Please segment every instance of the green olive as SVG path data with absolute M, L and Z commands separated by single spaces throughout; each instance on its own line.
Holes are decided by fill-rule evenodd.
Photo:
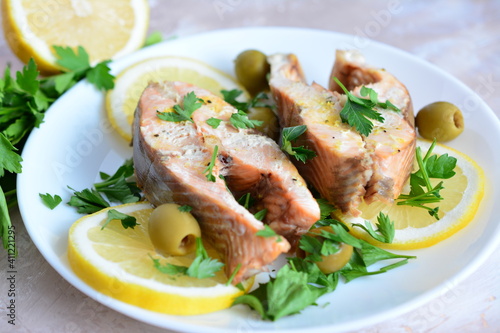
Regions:
M 353 252 L 353 248 L 350 244 L 340 243 L 339 248 L 337 252 L 330 255 L 325 256 L 321 256 L 321 261 L 315 262 L 319 268 L 323 273 L 328 274 L 335 272 L 341 269 L 348 263 L 352 256 Z M 320 235 L 322 230 L 332 232 L 332 227 L 321 227 L 310 230 L 309 235 L 317 238 L 324 239 Z M 304 252 L 297 248 L 297 256 L 303 256 Z M 317 236 L 313 235 L 317 233 Z
M 248 109 L 248 115 L 249 119 L 262 121 L 262 124 L 255 127 L 260 131 L 271 138 L 276 139 L 279 132 L 279 126 L 277 117 L 271 109 L 267 107 L 256 107 Z
M 457 137 L 464 129 L 464 119 L 462 113 L 458 107 L 448 102 L 435 102 L 424 107 L 418 112 L 415 120 L 418 131 L 421 136 L 426 139 L 431 140 L 435 139 L 440 142 L 444 142 L 449 141 Z
M 267 60 L 267 56 L 262 52 L 255 50 L 247 50 L 240 53 L 235 60 L 235 73 L 237 78 L 240 82 L 250 94 L 255 95 L 260 92 L 268 89 L 267 75 L 270 71 L 270 66 Z
M 181 212 L 178 204 L 168 203 L 159 206 L 152 211 L 149 220 L 149 236 L 157 252 L 165 256 L 178 256 L 185 255 L 194 251 L 196 247 L 196 238 L 201 237 L 201 231 L 198 223 L 194 217 L 188 212 Z

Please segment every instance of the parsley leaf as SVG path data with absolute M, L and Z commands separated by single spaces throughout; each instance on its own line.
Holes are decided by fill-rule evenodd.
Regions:
M 22 167 L 21 163 L 23 158 L 18 154 L 16 152 L 18 149 L 14 147 L 8 139 L 0 132 L 0 177 L 4 176 L 6 170 L 10 172 L 19 173 L 22 171 Z
M 393 111 L 400 112 L 401 111 L 388 100 L 384 103 L 378 101 L 378 94 L 373 89 L 362 86 L 360 90 L 360 95 L 369 97 L 367 99 L 359 98 L 348 91 L 342 83 L 334 76 L 334 81 L 339 85 L 346 95 L 347 99 L 342 110 L 341 110 L 340 115 L 343 122 L 348 124 L 356 129 L 362 135 L 367 136 L 371 133 L 373 126 L 372 119 L 383 123 L 384 119 L 378 111 L 373 108 L 377 107 L 393 110 Z
M 289 127 L 283 128 L 282 133 L 282 140 L 281 149 L 298 160 L 304 163 L 308 160 L 316 156 L 316 154 L 314 151 L 304 148 L 303 146 L 297 147 L 292 146 L 292 141 L 294 141 L 304 133 L 308 130 L 306 125 L 301 125 L 299 126 Z
M 262 125 L 263 121 L 249 119 L 247 114 L 243 111 L 239 110 L 238 111 L 232 114 L 230 118 L 230 121 L 232 125 L 236 128 L 248 129 L 249 128 L 254 128 L 258 126 Z
M 176 265 L 168 263 L 164 265 L 161 264 L 159 259 L 156 259 L 152 257 L 152 256 L 148 254 L 152 260 L 155 268 L 162 273 L 170 275 L 182 274 L 186 274 L 188 267 Z
M 5 193 L 3 191 L 2 186 L 0 186 L 0 222 L 1 220 L 0 227 L 0 233 L 4 249 L 8 249 L 10 246 L 14 246 L 14 251 L 16 255 L 17 253 L 15 242 L 15 238 L 13 243 L 9 241 L 9 231 L 13 229 L 9 213 L 9 208 L 7 202 Z
M 74 193 L 70 198 L 70 201 L 66 204 L 77 208 L 77 212 L 83 214 L 87 214 L 94 213 L 110 206 L 108 202 L 94 189 L 85 189 L 79 192 L 75 190 L 68 186 Z
M 202 106 L 204 101 L 196 96 L 194 92 L 190 92 L 183 97 L 183 107 L 177 104 L 173 106 L 173 112 L 161 112 L 157 111 L 157 116 L 161 119 L 167 121 L 177 122 L 186 121 L 195 122 L 191 118 L 192 114 L 198 109 Z
M 181 212 L 190 212 L 192 209 L 192 207 L 188 205 L 181 205 L 183 206 L 179 206 L 178 209 Z
M 82 46 L 78 46 L 76 53 L 71 47 L 53 46 L 54 51 L 55 51 L 58 58 L 57 63 L 59 65 L 70 71 L 79 72 L 85 71 L 90 67 L 90 63 L 88 54 Z
M 53 196 L 48 193 L 45 194 L 39 193 L 39 195 L 45 205 L 52 210 L 53 209 L 59 205 L 62 201 L 62 199 L 59 195 L 55 195 Z
M 393 223 L 387 215 L 380 212 L 377 218 L 378 223 L 377 224 L 377 230 L 374 230 L 371 223 L 369 221 L 365 221 L 365 226 L 357 223 L 352 224 L 353 227 L 359 227 L 366 231 L 371 237 L 380 242 L 387 243 L 392 243 L 395 233 L 394 221 Z
M 276 233 L 272 228 L 265 224 L 263 229 L 257 231 L 256 234 L 258 236 L 266 238 L 277 237 L 276 242 L 281 242 L 282 240 L 281 236 Z M 266 210 L 265 210 L 266 212 L 268 211 Z
M 312 227 L 311 225 L 311 229 L 316 228 L 322 227 L 324 226 L 339 225 L 347 231 L 349 231 L 349 229 L 346 225 L 339 221 L 334 219 L 328 218 L 324 218 L 326 219 L 321 219 L 316 222 Z
M 33 97 L 39 89 L 40 85 L 40 81 L 37 78 L 39 73 L 36 65 L 33 59 L 30 59 L 27 64 L 27 65 L 23 67 L 22 71 L 16 73 L 16 82 L 19 88 Z
M 233 304 L 246 304 L 258 312 L 263 319 L 276 320 L 282 317 L 300 312 L 307 306 L 315 304 L 317 298 L 326 292 L 329 288 L 319 288 L 309 283 L 309 276 L 307 273 L 293 270 L 290 266 L 285 266 L 277 272 L 276 278 L 272 278 L 267 284 L 261 284 L 257 289 L 246 295 L 240 296 L 236 298 Z
M 229 91 L 227 90 L 221 90 L 221 94 L 222 94 L 225 101 L 230 104 L 237 109 L 242 111 L 246 113 L 250 108 L 257 107 L 266 107 L 270 108 L 271 106 L 264 102 L 268 100 L 268 95 L 262 92 L 258 94 L 248 102 L 241 102 L 236 99 L 243 94 L 243 90 L 234 89 Z
M 254 214 L 254 216 L 257 220 L 262 221 L 265 217 L 268 211 L 267 209 L 263 209 Z
M 140 191 L 135 182 L 126 180 L 134 174 L 133 162 L 132 159 L 128 159 L 117 170 L 112 176 L 106 176 L 103 182 L 95 183 L 94 186 L 97 191 L 106 195 L 111 202 L 130 203 L 139 201 L 141 198 Z
M 320 219 L 325 219 L 331 216 L 331 213 L 336 210 L 335 206 L 331 204 L 325 199 L 321 198 L 317 198 L 316 200 L 319 206 L 320 210 Z
M 145 47 L 159 43 L 163 41 L 163 37 L 161 32 L 159 31 L 155 31 L 148 35 L 144 43 L 143 47 Z
M 201 238 L 196 238 L 196 257 L 187 270 L 186 273 L 189 276 L 201 279 L 202 278 L 214 277 L 217 271 L 221 270 L 224 265 L 223 263 L 216 259 L 213 259 L 209 257 L 203 245 Z
M 221 119 L 210 117 L 212 118 L 207 119 L 206 122 L 209 125 L 213 128 L 216 129 L 220 124 L 222 120 Z
M 203 245 L 202 239 L 198 237 L 196 240 L 196 256 L 195 258 L 189 267 L 175 265 L 168 263 L 165 265 L 161 265 L 159 259 L 155 259 L 150 256 L 153 261 L 154 265 L 160 272 L 171 275 L 181 274 L 200 279 L 216 276 L 215 273 L 221 270 L 224 264 L 218 260 L 209 257 Z
M 120 212 L 115 209 L 109 209 L 107 213 L 107 218 L 101 229 L 102 230 L 113 220 L 120 220 L 122 225 L 125 229 L 130 228 L 134 229 L 135 225 L 140 225 L 136 222 L 136 218 L 134 217 Z
M 237 99 L 243 92 L 242 90 L 234 89 L 229 91 L 227 90 L 221 90 L 221 94 L 222 94 L 225 101 L 235 107 L 236 109 L 241 110 L 245 112 L 248 110 L 248 103 L 243 102 L 239 102 Z
M 247 193 L 243 195 L 237 201 L 238 203 L 248 210 L 249 208 L 253 206 L 255 200 L 254 199 L 251 195 L 250 193 Z
M 87 81 L 91 83 L 100 90 L 109 90 L 114 88 L 114 76 L 110 73 L 110 69 L 108 65 L 109 61 L 104 61 L 99 63 L 95 66 L 87 70 L 86 77 Z
M 214 150 L 212 154 L 211 160 L 206 168 L 205 167 L 204 173 L 206 173 L 206 177 L 208 181 L 215 182 L 216 182 L 216 178 L 213 174 L 213 169 L 215 165 L 215 161 L 218 155 L 218 145 L 214 145 Z

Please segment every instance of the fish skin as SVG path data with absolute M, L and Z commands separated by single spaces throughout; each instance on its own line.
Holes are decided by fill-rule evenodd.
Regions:
M 207 91 L 183 82 L 150 83 L 142 95 L 135 115 L 133 144 L 134 148 L 134 162 L 138 186 L 143 189 L 147 199 L 154 205 L 172 202 L 193 207 L 191 212 L 199 222 L 203 233 L 223 257 L 226 264 L 226 273 L 228 277 L 240 263 L 240 268 L 233 280 L 233 285 L 262 270 L 282 253 L 289 251 L 291 247 L 288 238 L 292 244 L 319 218 L 319 208 L 297 171 L 284 155 L 273 141 L 254 130 L 236 129 L 228 122 L 230 115 L 236 111 L 233 107 Z M 256 219 L 253 214 L 238 203 L 228 188 L 236 193 L 250 190 L 264 195 L 258 203 L 259 207 L 269 208 L 269 212 L 264 221 L 279 234 L 286 238 L 257 236 L 256 232 L 264 228 L 264 224 Z M 177 123 L 164 121 L 157 117 L 157 111 L 169 110 L 176 104 L 181 104 L 183 96 L 192 91 L 204 100 L 205 104 L 192 114 L 193 122 L 185 121 Z M 216 144 L 219 149 L 213 170 L 215 182 L 208 181 L 204 171 L 211 158 Z M 218 128 L 214 129 L 205 122 L 212 117 L 223 119 Z M 266 174 L 261 177 L 261 170 L 255 170 L 259 164 L 261 169 L 266 169 Z M 277 195 L 288 193 L 288 201 Z M 226 180 L 220 179 L 219 175 L 224 176 Z M 262 151 L 269 155 L 261 155 Z
M 371 159 L 365 147 L 365 143 L 359 134 L 352 130 L 350 126 L 342 122 L 340 117 L 341 105 L 340 96 L 329 91 L 317 84 L 310 85 L 306 83 L 301 67 L 295 55 L 291 54 L 276 54 L 268 57 L 268 61 L 271 65 L 270 84 L 271 91 L 277 103 L 277 109 L 281 127 L 289 127 L 303 125 L 307 125 L 307 131 L 295 142 L 293 146 L 303 146 L 314 151 L 318 155 L 305 163 L 294 161 L 301 174 L 320 193 L 322 197 L 333 203 L 344 212 L 348 212 L 357 217 L 360 213 L 357 208 L 365 193 L 365 186 L 372 174 Z
M 413 106 L 410 95 L 406 87 L 390 73 L 384 70 L 368 66 L 362 54 L 354 50 L 337 50 L 335 62 L 331 72 L 329 89 L 339 93 L 344 92 L 332 78 L 337 77 L 341 83 L 356 96 L 361 97 L 360 93 L 361 85 L 372 89 L 378 93 L 378 101 L 383 102 L 389 100 L 400 109 L 401 113 L 386 109 L 376 108 L 385 120 L 383 122 L 373 121 L 373 131 L 364 139 L 373 159 L 373 174 L 366 187 L 365 202 L 370 203 L 376 201 L 381 201 L 390 204 L 400 195 L 413 167 L 416 145 L 416 132 L 414 126 L 414 119 Z

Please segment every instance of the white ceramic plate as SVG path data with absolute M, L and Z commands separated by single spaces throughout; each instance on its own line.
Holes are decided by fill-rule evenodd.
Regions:
M 263 322 L 246 307 L 240 306 L 208 315 L 185 317 L 164 315 L 144 310 L 118 301 L 95 291 L 79 279 L 70 268 L 66 257 L 67 233 L 71 223 L 80 217 L 73 208 L 63 204 L 51 211 L 42 204 L 38 193 L 60 194 L 66 202 L 71 197 L 67 185 L 79 190 L 88 187 L 97 180 L 99 171 L 114 172 L 123 160 L 132 156 L 132 150 L 111 128 L 105 116 L 103 104 L 103 95 L 86 82 L 79 83 L 58 100 L 49 110 L 41 127 L 33 131 L 23 151 L 23 170 L 18 179 L 19 205 L 25 225 L 33 241 L 47 261 L 70 283 L 89 296 L 107 306 L 136 319 L 154 325 L 180 331 L 232 332 L 238 329 L 244 331 L 337 331 L 360 328 L 409 311 L 448 291 L 475 270 L 490 254 L 500 239 L 500 224 L 493 212 L 493 204 L 500 201 L 499 189 L 493 184 L 500 184 L 498 144 L 500 140 L 500 125 L 495 115 L 477 95 L 463 84 L 437 68 L 413 56 L 389 46 L 370 41 L 361 42 L 353 36 L 317 30 L 282 28 L 252 28 L 217 31 L 166 42 L 144 49 L 111 65 L 115 73 L 135 62 L 149 57 L 165 55 L 181 55 L 201 60 L 231 74 L 233 73 L 233 60 L 241 50 L 256 48 L 268 54 L 279 52 L 298 54 L 308 79 L 326 85 L 337 48 L 359 48 L 371 65 L 385 68 L 406 84 L 413 98 L 415 111 L 429 103 L 440 100 L 452 102 L 462 108 L 466 124 L 464 133 L 449 145 L 469 155 L 483 167 L 488 180 L 484 198 L 477 216 L 470 225 L 449 239 L 431 248 L 412 252 L 419 258 L 402 267 L 381 275 L 360 278 L 347 284 L 341 283 L 335 292 L 320 299 L 319 306 L 307 308 L 300 314 L 281 319 L 276 322 Z

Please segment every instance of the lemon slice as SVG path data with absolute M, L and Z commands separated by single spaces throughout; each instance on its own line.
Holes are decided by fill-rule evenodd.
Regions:
M 2 5 L 3 25 L 6 38 L 13 52 L 26 63 L 32 56 L 43 74 L 57 73 L 60 69 L 56 62 L 52 47 L 53 45 L 74 47 L 83 46 L 89 55 L 91 62 L 95 63 L 107 59 L 114 59 L 137 50 L 143 45 L 149 24 L 149 6 L 147 0 L 118 0 L 112 1 L 90 0 L 61 0 L 48 2 L 44 0 L 3 0 Z
M 226 285 L 228 279 L 222 270 L 216 273 L 214 278 L 199 279 L 183 275 L 170 275 L 162 273 L 154 266 L 153 259 L 159 259 L 162 266 L 166 263 L 187 266 L 194 260 L 194 254 L 172 257 L 164 257 L 156 253 L 148 234 L 148 219 L 153 210 L 150 204 L 143 202 L 112 207 L 81 218 L 72 225 L 69 232 L 68 257 L 71 266 L 75 273 L 84 281 L 98 291 L 124 302 L 157 312 L 178 315 L 189 315 L 209 313 L 230 307 L 234 299 L 245 292 L 230 284 Z M 124 228 L 119 220 L 112 220 L 105 228 L 101 229 L 107 218 L 107 212 L 112 208 L 124 213 L 136 217 L 138 225 L 133 228 Z M 209 245 L 205 244 L 208 254 L 213 258 L 219 258 L 216 252 Z M 253 285 L 253 279 L 249 279 L 242 283 L 246 291 Z
M 387 214 L 394 223 L 396 231 L 393 242 L 389 244 L 382 243 L 375 240 L 360 228 L 356 227 L 350 229 L 354 235 L 381 247 L 392 249 L 417 249 L 431 246 L 451 236 L 469 224 L 473 219 L 480 204 L 484 191 L 484 173 L 477 163 L 463 153 L 438 143 L 433 150 L 433 154 L 441 155 L 447 153 L 457 159 L 456 174 L 449 179 L 430 179 L 433 186 L 442 180 L 444 189 L 440 191 L 443 201 L 427 205 L 432 208 L 439 206 L 439 221 L 428 214 L 427 210 L 421 208 L 394 204 L 390 206 L 377 202 L 370 204 L 362 203 L 359 207 L 362 213 L 360 217 L 356 218 L 348 215 L 336 214 L 337 218 L 349 224 L 355 223 L 364 224 L 365 220 L 370 221 L 375 229 L 379 212 Z M 430 146 L 430 142 L 418 139 L 417 144 L 421 148 L 424 155 Z M 409 193 L 409 187 L 402 192 Z
M 205 89 L 221 97 L 220 91 L 223 89 L 227 90 L 238 89 L 244 91 L 244 88 L 233 78 L 227 74 L 207 64 L 197 60 L 183 57 L 167 56 L 165 57 L 151 58 L 135 64 L 125 69 L 117 75 L 114 89 L 107 92 L 106 99 L 106 109 L 108 117 L 112 125 L 124 139 L 130 142 L 132 135 L 132 131 L 131 127 L 134 113 L 141 95 L 148 83 L 154 81 L 159 82 L 167 80 L 172 81 L 181 81 L 193 84 L 197 86 Z M 245 93 L 241 97 L 245 99 L 249 96 Z

